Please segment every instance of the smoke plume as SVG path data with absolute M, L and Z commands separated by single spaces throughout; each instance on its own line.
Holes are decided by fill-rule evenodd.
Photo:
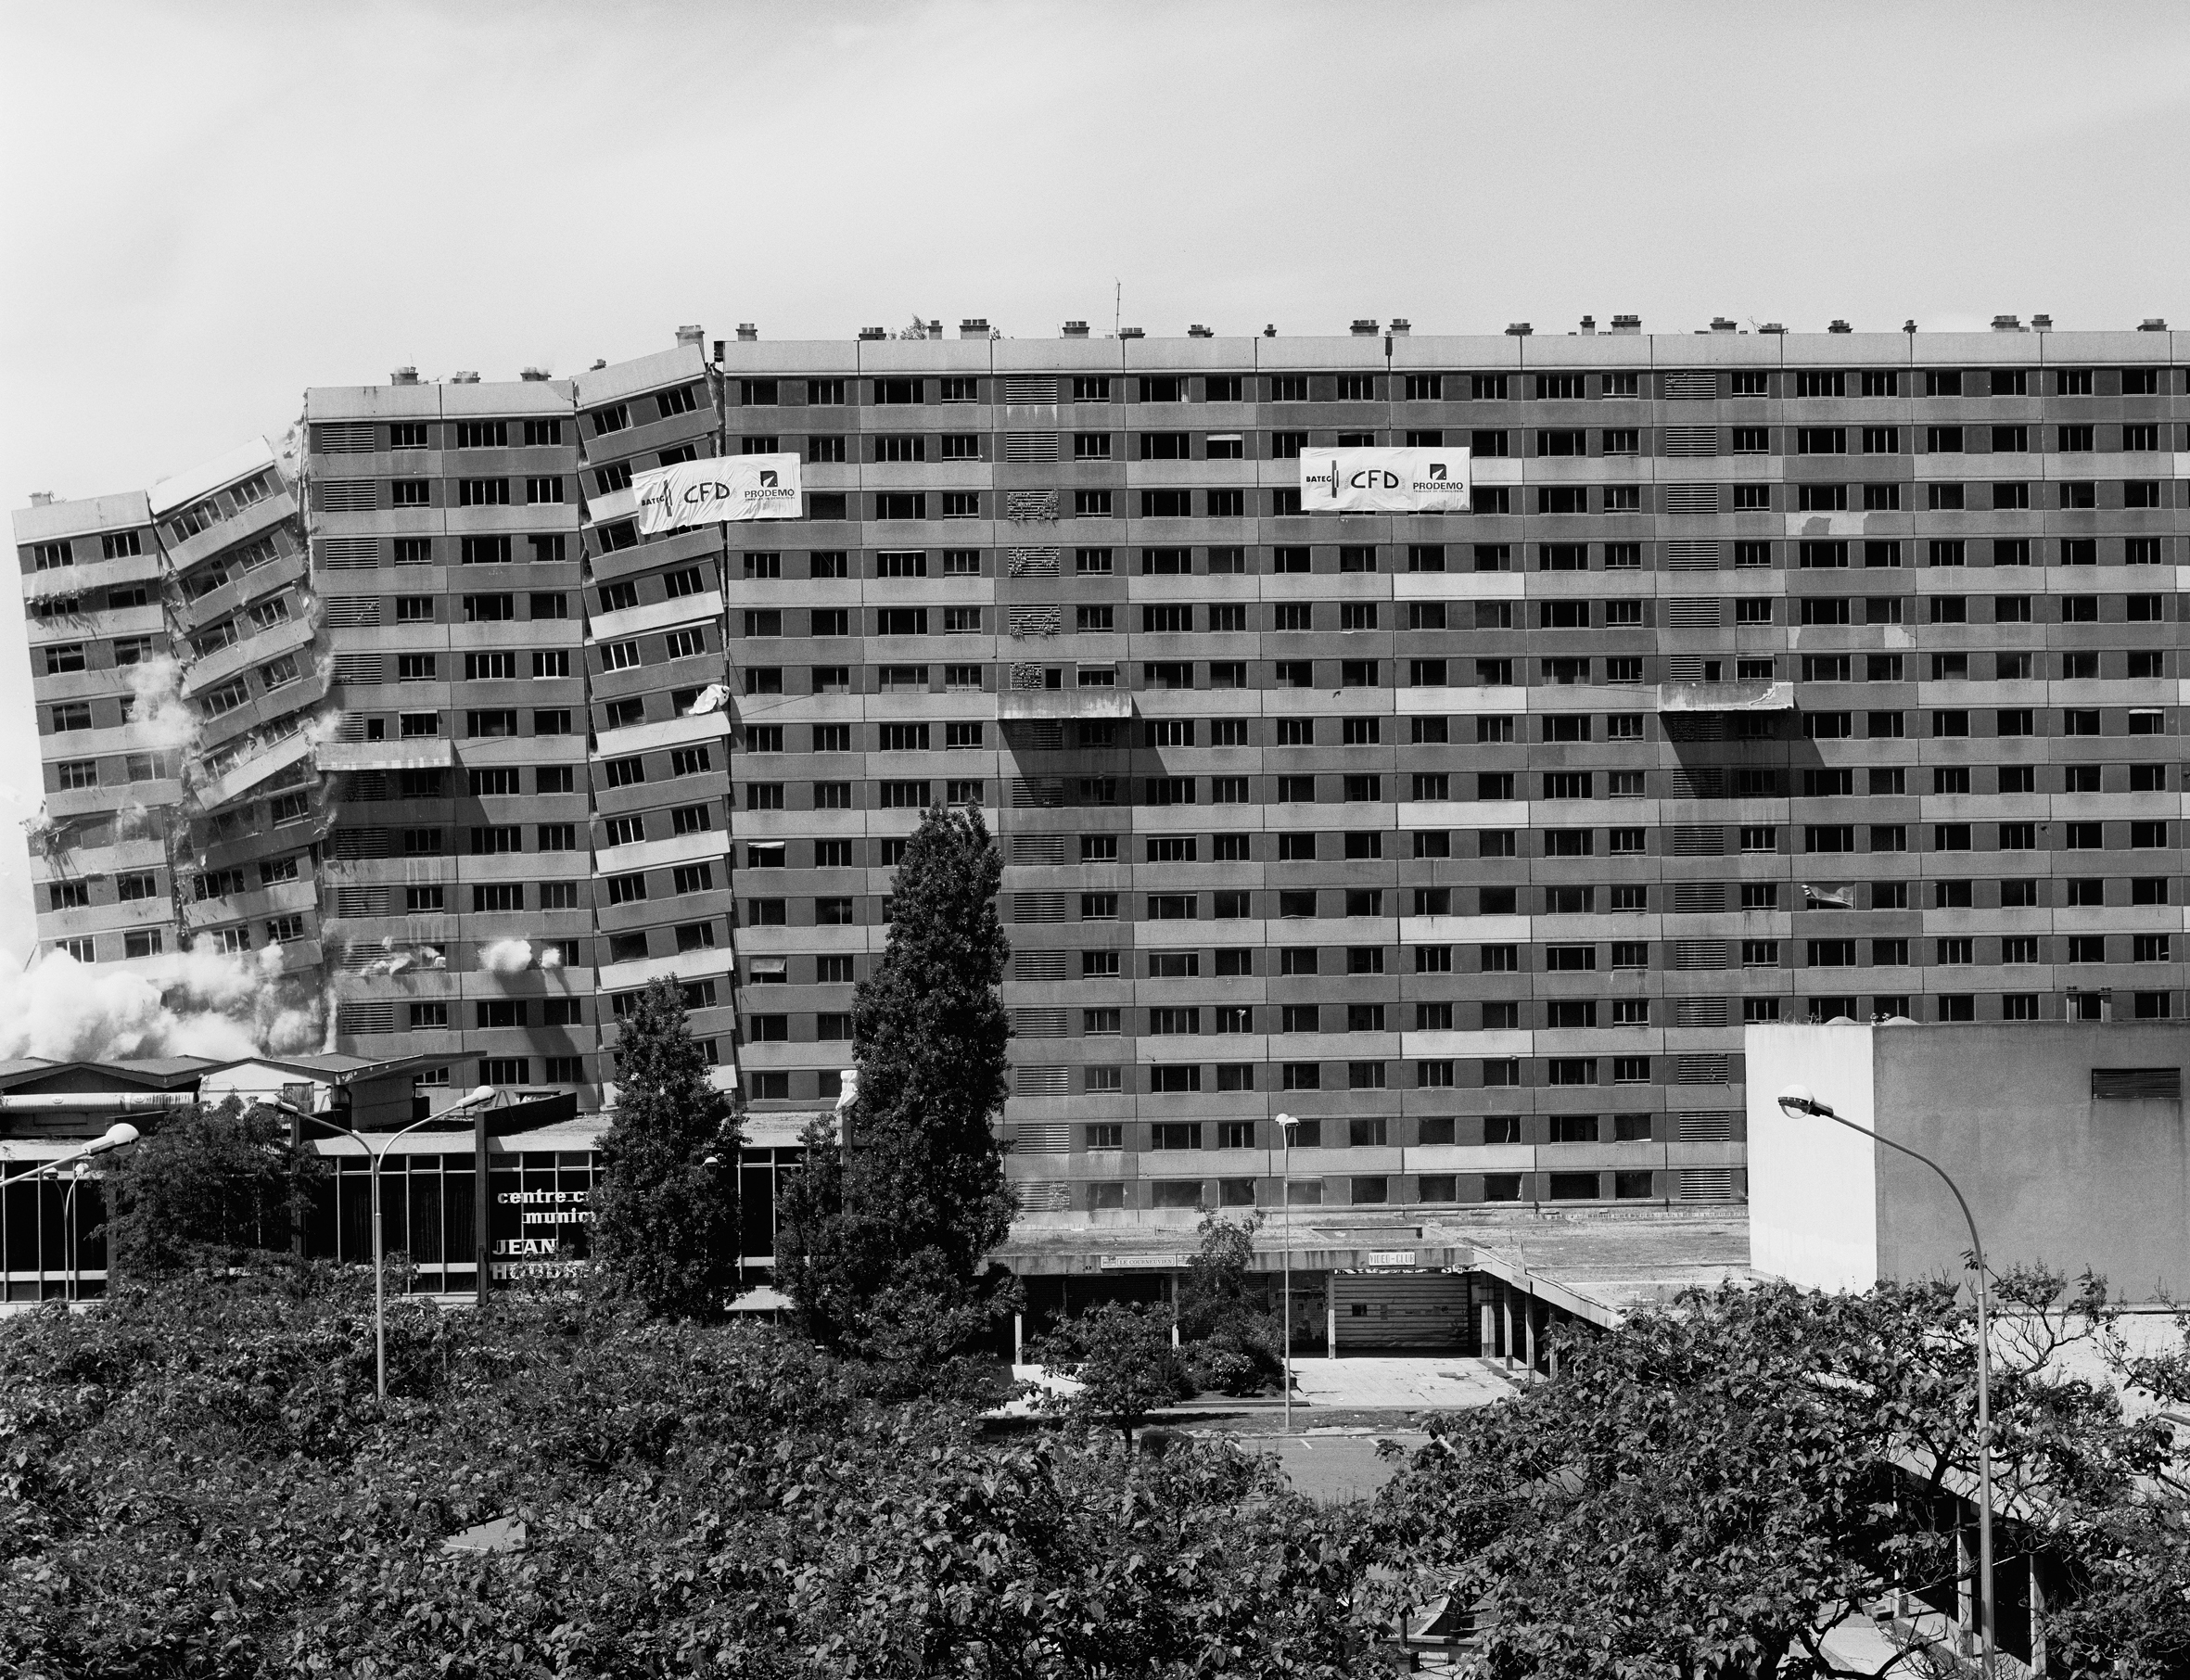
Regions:
M 157 751 L 178 750 L 188 747 L 199 735 L 199 720 L 182 693 L 182 668 L 173 657 L 160 654 L 126 668 L 128 686 L 134 699 L 134 721 L 136 726 L 136 741 Z
M 0 1058 L 39 1057 L 56 1060 L 89 1060 L 183 1055 L 225 1058 L 315 1049 L 322 1035 L 323 1007 L 309 975 L 284 975 L 278 946 L 254 952 L 225 953 L 201 939 L 190 952 L 124 966 L 80 963 L 64 951 L 47 951 L 27 973 L 0 952 Z

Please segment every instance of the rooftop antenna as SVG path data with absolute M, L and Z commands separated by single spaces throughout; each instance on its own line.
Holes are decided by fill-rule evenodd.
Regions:
M 1122 278 L 1116 278 L 1114 282 L 1114 337 L 1122 331 Z

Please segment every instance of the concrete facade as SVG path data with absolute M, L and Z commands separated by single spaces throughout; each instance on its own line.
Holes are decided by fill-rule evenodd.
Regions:
M 1841 1114 L 1938 1162 L 1967 1196 L 1993 1266 L 2039 1261 L 2077 1276 L 2089 1267 L 2132 1303 L 2146 1303 L 2190 1289 L 2190 1141 L 2181 1096 L 2190 1028 L 2176 1023 L 2049 1023 L 1948 1026 L 1903 1025 L 1751 1027 L 1748 1032 L 1751 1266 L 1818 1288 L 1864 1288 L 1878 1280 L 1958 1274 L 1970 1242 L 1951 1192 L 1921 1165 L 1821 1118 L 1788 1118 L 1776 1106 L 1779 1090 L 1799 1083 Z

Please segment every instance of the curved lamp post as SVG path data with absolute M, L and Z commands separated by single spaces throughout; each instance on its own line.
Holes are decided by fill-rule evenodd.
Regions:
M 1281 1113 L 1274 1117 L 1284 1168 L 1280 1181 L 1282 1293 L 1282 1332 L 1281 1344 L 1284 1432 L 1290 1437 L 1292 1423 L 1292 1345 L 1293 1330 L 1290 1308 L 1290 1253 L 1291 1249 L 1290 1152 L 1293 1127 L 1299 1124 L 1294 1116 Z
M 1976 1272 L 1976 1325 L 1979 1497 L 1980 1665 L 1985 1680 L 1993 1676 L 1995 1623 L 1992 1506 L 1992 1435 L 1989 1401 L 1989 1280 L 1979 1230 L 1967 1201 L 1950 1175 L 1929 1157 L 1841 1116 L 1827 1104 L 1817 1101 L 1806 1087 L 1791 1084 L 1778 1095 L 1778 1106 L 1790 1117 L 1809 1116 L 1827 1119 L 1920 1162 L 1938 1175 L 1951 1191 L 1968 1227 Z
M 431 1123 L 490 1101 L 497 1094 L 496 1088 L 483 1084 L 449 1107 L 407 1125 L 390 1136 L 377 1150 L 361 1134 L 337 1125 L 322 1115 L 311 1114 L 284 1101 L 261 1098 L 260 1103 L 335 1135 L 359 1143 L 370 1159 L 369 1180 L 374 1256 L 376 1368 L 376 1397 L 386 1401 L 384 1233 L 380 1172 L 385 1156 L 402 1137 Z
M 126 1122 L 116 1122 L 98 1139 L 70 1154 L 43 1165 L 25 1177 L 32 1182 L 59 1176 L 65 1167 L 70 1176 L 64 1209 L 64 1227 L 69 1244 L 71 1277 L 71 1301 L 81 1301 L 82 1293 L 80 1244 L 75 1228 L 75 1203 L 77 1190 L 90 1162 L 97 1156 L 134 1145 L 141 1137 L 137 1127 Z

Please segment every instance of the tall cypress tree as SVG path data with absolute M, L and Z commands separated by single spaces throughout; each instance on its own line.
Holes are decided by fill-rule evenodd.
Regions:
M 737 1201 L 741 1105 L 711 1082 L 709 1064 L 692 1037 L 680 993 L 673 982 L 660 978 L 649 984 L 621 1024 L 619 1098 L 615 1123 L 602 1140 L 603 1173 L 594 1193 L 593 1252 L 608 1287 L 641 1302 L 651 1314 L 682 1317 L 707 1317 L 720 1310 L 734 1289 L 741 1244 Z
M 979 811 L 932 808 L 909 841 L 894 885 L 893 915 L 884 959 L 855 994 L 856 1095 L 841 1108 L 842 1144 L 825 1122 L 809 1128 L 807 1169 L 787 1184 L 780 1208 L 777 1275 L 809 1332 L 827 1344 L 920 1374 L 963 1349 L 1000 1312 L 1010 1280 L 987 1262 L 1016 1211 L 992 1126 L 1005 1101 L 1008 1027 L 999 990 L 1010 948 L 995 909 L 1001 860 Z

